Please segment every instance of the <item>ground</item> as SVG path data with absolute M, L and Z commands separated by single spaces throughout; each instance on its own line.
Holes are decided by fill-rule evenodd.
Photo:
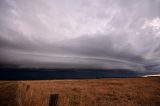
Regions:
M 147 78 L 116 78 L 96 79 L 74 80 L 40 80 L 18 81 L 0 81 L 0 106 L 49 106 L 50 96 L 52 94 L 58 94 L 58 106 L 160 106 L 160 77 L 149 77 Z

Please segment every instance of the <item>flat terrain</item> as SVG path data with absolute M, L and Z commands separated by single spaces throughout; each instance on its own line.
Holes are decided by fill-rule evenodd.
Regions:
M 160 77 L 151 77 L 147 78 L 114 78 L 100 79 L 78 80 L 44 80 L 16 81 L 0 81 L 0 106 L 49 106 L 49 101 L 51 93 L 52 94 L 58 94 L 58 100 L 57 102 L 58 106 L 160 106 Z

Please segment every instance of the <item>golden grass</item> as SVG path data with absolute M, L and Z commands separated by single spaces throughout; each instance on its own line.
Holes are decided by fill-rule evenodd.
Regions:
M 115 78 L 101 79 L 79 80 L 47 80 L 25 81 L 12 81 L 8 82 L 2 81 L 0 83 L 0 106 L 5 106 L 1 104 L 10 104 L 6 106 L 50 106 L 49 105 L 49 98 L 50 94 L 59 94 L 58 102 L 58 106 L 160 106 L 160 77 L 152 77 L 148 78 Z
M 0 81 L 0 106 L 16 106 L 17 102 L 16 104 L 17 99 L 16 101 L 17 96 L 16 98 L 17 94 L 16 90 L 17 88 L 17 82 L 11 81 Z

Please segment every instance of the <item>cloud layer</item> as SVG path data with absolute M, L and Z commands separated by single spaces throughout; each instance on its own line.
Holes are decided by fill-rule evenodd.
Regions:
M 160 65 L 160 0 L 89 0 L 77 0 L 79 1 L 71 0 L 27 0 L 23 1 L 19 0 L 0 0 L 0 7 L 0 53 L 1 63 L 16 64 L 22 66 L 29 66 L 46 67 L 44 66 L 51 67 L 73 66 L 88 67 L 101 67 L 124 68 L 138 70 L 153 70 L 159 73 Z

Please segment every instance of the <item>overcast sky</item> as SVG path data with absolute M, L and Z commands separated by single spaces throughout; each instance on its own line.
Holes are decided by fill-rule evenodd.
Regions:
M 147 70 L 156 70 L 160 73 L 160 0 L 0 0 L 0 59 L 1 63 L 14 64 L 21 66 L 36 67 L 68 67 L 72 66 L 81 67 L 89 67 L 112 68 L 124 68 L 144 71 Z

